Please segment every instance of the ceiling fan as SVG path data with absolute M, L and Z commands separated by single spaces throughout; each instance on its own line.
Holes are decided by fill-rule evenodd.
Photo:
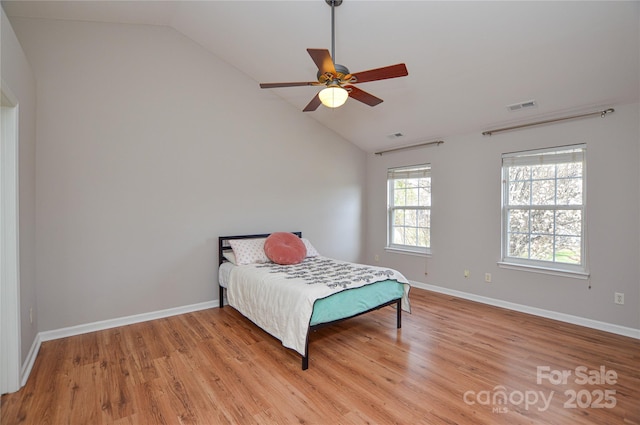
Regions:
M 351 74 L 347 67 L 334 62 L 335 58 L 335 7 L 341 5 L 343 0 L 324 0 L 331 7 L 332 31 L 332 54 L 326 49 L 306 49 L 318 68 L 317 81 L 303 82 L 261 83 L 260 88 L 274 88 L 304 86 L 326 86 L 323 90 L 316 94 L 309 104 L 303 109 L 304 112 L 315 111 L 321 103 L 328 107 L 335 108 L 344 104 L 349 97 L 371 106 L 375 106 L 384 101 L 383 100 L 353 85 L 354 84 L 407 76 L 408 72 L 404 63 L 368 70 Z

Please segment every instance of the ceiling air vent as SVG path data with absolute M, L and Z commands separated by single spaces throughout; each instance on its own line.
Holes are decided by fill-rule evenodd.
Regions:
M 508 105 L 507 104 L 507 109 L 512 112 L 517 110 L 533 108 L 537 107 L 537 104 L 535 100 L 529 100 L 529 101 Z
M 391 139 L 395 139 L 403 137 L 403 134 L 399 132 L 398 132 L 396 133 L 395 133 L 387 135 L 387 138 Z

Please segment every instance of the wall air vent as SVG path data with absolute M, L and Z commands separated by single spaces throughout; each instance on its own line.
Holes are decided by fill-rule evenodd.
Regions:
M 537 107 L 537 104 L 535 100 L 530 100 L 528 101 L 509 105 L 507 105 L 507 109 L 512 112 L 524 109 L 528 109 Z

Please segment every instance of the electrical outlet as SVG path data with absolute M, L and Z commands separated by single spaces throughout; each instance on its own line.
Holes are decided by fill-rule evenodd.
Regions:
M 465 269 L 464 272 L 464 276 L 465 278 L 469 278 L 470 274 L 469 270 Z
M 614 292 L 614 302 L 617 304 L 623 305 L 624 303 L 624 293 L 620 293 L 616 292 L 615 294 Z
M 33 324 L 33 310 L 32 306 L 29 310 L 29 314 L 30 324 Z
M 485 273 L 485 282 L 489 283 L 493 280 L 492 279 L 491 273 Z
M 374 257 L 374 261 L 377 262 L 379 262 L 380 259 L 378 254 L 377 253 Z

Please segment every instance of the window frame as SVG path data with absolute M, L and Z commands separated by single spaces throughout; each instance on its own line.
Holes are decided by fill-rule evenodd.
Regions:
M 585 279 L 589 277 L 587 258 L 586 227 L 587 192 L 586 187 L 587 178 L 586 143 L 508 153 L 502 155 L 502 162 L 501 175 L 502 179 L 501 214 L 501 260 L 498 265 L 505 268 L 519 269 L 549 274 L 580 278 Z M 554 260 L 542 260 L 509 256 L 509 213 L 511 209 L 541 210 L 551 211 L 566 210 L 577 210 L 581 212 L 580 236 L 580 263 L 568 263 L 556 261 L 554 252 Z M 580 156 L 582 164 L 581 181 L 582 200 L 581 204 L 556 205 L 555 198 L 553 204 L 545 205 L 538 205 L 531 202 L 532 194 L 528 205 L 509 205 L 509 168 L 514 165 L 505 165 L 505 158 L 512 158 L 516 161 L 522 160 L 522 164 L 536 165 L 532 159 L 537 159 L 539 165 L 545 165 L 553 163 L 567 163 L 565 162 L 545 162 L 545 155 L 553 157 L 553 155 L 571 155 L 571 151 L 576 151 L 575 155 Z M 553 246 L 555 251 L 555 239 L 559 236 L 554 223 L 553 234 L 554 242 Z M 529 223 L 528 236 L 534 233 L 531 228 L 531 217 Z M 553 178 L 556 183 L 561 180 L 556 173 Z M 530 178 L 530 183 L 536 179 Z M 554 191 L 554 198 L 558 194 Z
M 413 255 L 426 256 L 431 255 L 431 229 L 432 193 L 431 188 L 432 186 L 431 173 L 432 168 L 430 163 L 424 163 L 415 165 L 389 168 L 387 171 L 387 229 L 386 234 L 387 238 L 386 243 L 385 250 L 395 252 Z M 393 221 L 394 216 L 393 212 L 400 209 L 422 211 L 429 211 L 429 217 L 427 227 L 416 227 L 427 229 L 428 234 L 427 238 L 429 245 L 425 247 L 392 243 L 392 234 L 394 226 Z M 400 174 L 404 172 L 409 172 L 422 173 L 429 178 L 429 205 L 399 206 L 394 206 L 394 201 L 395 187 L 394 182 L 398 179 L 393 177 L 393 174 Z

